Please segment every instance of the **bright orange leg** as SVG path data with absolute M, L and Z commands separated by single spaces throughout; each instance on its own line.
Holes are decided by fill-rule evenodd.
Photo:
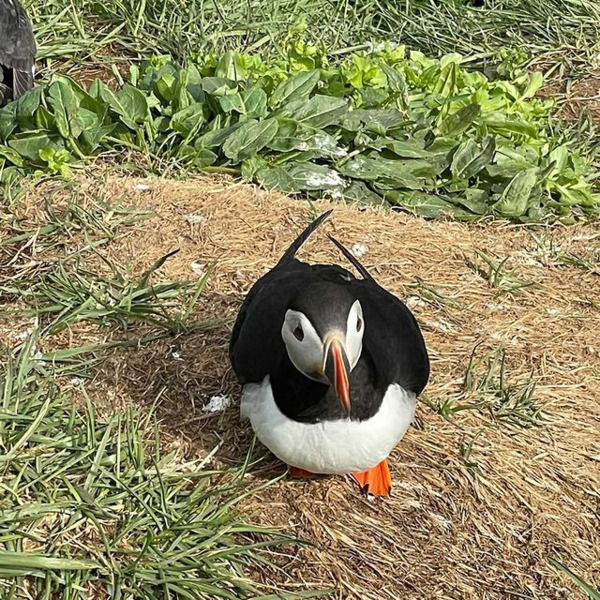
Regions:
M 314 474 L 310 472 L 296 467 L 290 466 L 290 472 L 292 476 L 292 477 L 299 478 L 308 478 L 313 476 Z
M 391 487 L 391 478 L 388 466 L 387 460 L 383 460 L 377 465 L 369 470 L 352 474 L 352 476 L 359 484 L 361 488 L 374 495 L 379 496 L 389 496 Z

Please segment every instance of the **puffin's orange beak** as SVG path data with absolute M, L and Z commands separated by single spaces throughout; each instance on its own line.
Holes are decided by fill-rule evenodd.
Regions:
M 349 371 L 349 362 L 342 342 L 337 338 L 331 338 L 326 345 L 325 354 L 325 372 L 330 382 L 334 385 L 338 399 L 346 412 L 350 413 L 350 390 L 348 373 Z

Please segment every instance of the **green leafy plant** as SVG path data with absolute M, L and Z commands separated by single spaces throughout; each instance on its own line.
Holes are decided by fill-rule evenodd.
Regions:
M 70 163 L 109 149 L 139 151 L 162 165 L 165 160 L 175 161 L 184 169 L 227 170 L 272 189 L 370 204 L 389 203 L 428 217 L 448 216 L 465 221 L 496 215 L 523 222 L 586 217 L 600 213 L 599 196 L 593 192 L 588 160 L 566 136 L 557 135 L 551 125 L 553 102 L 533 97 L 544 81 L 539 73 L 521 75 L 512 81 L 491 81 L 481 74 L 463 69 L 458 54 L 432 61 L 421 54 L 387 46 L 375 51 L 354 54 L 333 65 L 319 48 L 297 41 L 288 45 L 285 57 L 265 63 L 255 55 L 226 52 L 183 68 L 157 57 L 140 71 L 132 67 L 131 81 L 114 91 L 97 79 L 87 91 L 61 75 L 0 111 L 0 155 L 6 178 L 14 171 L 44 170 L 66 174 Z

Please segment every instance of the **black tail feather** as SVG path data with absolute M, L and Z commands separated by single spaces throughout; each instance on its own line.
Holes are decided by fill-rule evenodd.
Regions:
M 286 251 L 280 260 L 278 264 L 285 262 L 294 258 L 295 255 L 316 229 L 329 217 L 333 211 L 333 208 L 317 217 L 294 241 Z
M 357 270 L 365 279 L 373 280 L 373 278 L 367 270 L 349 250 L 340 242 L 331 236 L 328 236 L 331 241 L 335 244 L 345 257 Z

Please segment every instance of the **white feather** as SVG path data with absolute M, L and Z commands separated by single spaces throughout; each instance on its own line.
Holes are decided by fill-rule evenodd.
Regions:
M 313 473 L 342 474 L 367 470 L 387 458 L 390 452 L 403 437 L 414 417 L 416 398 L 414 394 L 395 384 L 388 388 L 378 412 L 368 420 L 360 421 L 345 419 L 308 424 L 295 421 L 285 416 L 276 405 L 268 376 L 259 384 L 246 384 L 243 389 L 241 403 L 241 418 L 248 418 L 258 438 L 270 451 L 287 464 Z

